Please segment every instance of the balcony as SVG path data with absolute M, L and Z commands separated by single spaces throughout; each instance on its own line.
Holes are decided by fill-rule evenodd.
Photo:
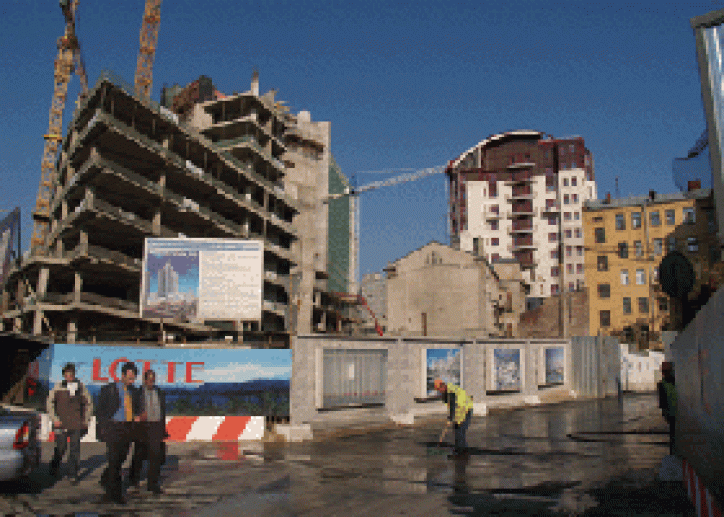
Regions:
M 509 229 L 508 233 L 533 233 L 534 229 L 533 223 L 528 221 L 519 221 L 515 220 Z
M 554 202 L 556 203 L 550 204 L 546 203 L 545 207 L 540 209 L 540 213 L 542 214 L 547 213 L 556 213 L 561 211 L 560 204 L 559 202 Z
M 521 237 L 513 237 L 513 249 L 535 248 L 533 241 L 532 235 Z
M 510 196 L 505 197 L 511 200 L 520 199 L 528 200 L 526 199 L 533 199 L 533 194 L 530 185 L 513 185 L 512 192 Z
M 525 183 L 533 181 L 534 175 L 529 172 L 531 171 L 519 171 L 511 173 L 510 178 L 504 181 L 505 184 L 510 185 L 521 183 Z M 515 164 L 508 166 L 510 168 L 515 166 Z M 535 164 L 526 165 L 526 166 L 531 166 Z
M 514 217 L 519 216 L 531 216 L 535 214 L 533 207 L 532 201 L 522 202 L 517 200 L 513 201 L 512 208 L 512 214 Z
M 501 217 L 499 210 L 495 210 L 489 209 L 484 212 L 485 219 L 500 219 Z
M 512 170 L 523 169 L 527 169 L 531 168 L 535 166 L 535 163 L 528 161 L 522 160 L 524 161 L 515 161 L 515 162 L 508 165 L 507 168 Z

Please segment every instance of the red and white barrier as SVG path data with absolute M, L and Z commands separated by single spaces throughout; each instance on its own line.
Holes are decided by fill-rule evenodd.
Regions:
M 688 461 L 685 458 L 682 463 L 683 469 L 683 480 L 688 496 L 696 510 L 698 517 L 722 517 L 722 513 L 721 508 L 708 490 L 704 485 Z
M 264 437 L 265 429 L 265 417 L 261 416 L 175 416 L 166 418 L 166 428 L 169 435 L 168 441 L 180 442 L 203 441 L 237 441 L 260 440 Z M 55 434 L 52 430 L 50 420 L 47 414 L 42 414 L 40 435 L 41 441 L 54 441 Z M 97 442 L 95 431 L 95 417 L 91 417 L 91 421 L 88 433 L 80 440 L 83 442 Z

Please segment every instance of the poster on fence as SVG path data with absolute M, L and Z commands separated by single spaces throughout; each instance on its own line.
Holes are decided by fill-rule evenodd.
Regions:
M 547 385 L 562 384 L 564 383 L 564 347 L 550 347 L 545 349 L 545 382 Z
M 521 391 L 520 366 L 520 349 L 493 349 L 494 361 L 494 389 L 500 391 Z
M 199 416 L 268 416 L 289 417 L 291 366 L 291 350 L 251 349 L 164 349 L 127 346 L 54 344 L 44 351 L 38 359 L 30 364 L 28 372 L 36 387 L 30 401 L 33 406 L 43 407 L 48 394 L 55 384 L 61 381 L 63 365 L 70 362 L 76 365 L 76 375 L 88 388 L 95 400 L 103 385 L 121 378 L 121 366 L 128 361 L 133 362 L 139 371 L 135 385 L 141 386 L 143 372 L 149 368 L 155 371 L 158 386 L 165 392 L 168 416 L 188 415 Z
M 444 349 L 437 348 L 433 349 L 427 349 L 426 366 L 427 364 L 426 383 L 427 397 L 438 395 L 434 388 L 434 379 L 439 378 L 447 383 L 451 383 L 462 386 L 461 369 L 461 364 L 462 352 L 460 348 Z
M 187 321 L 220 320 L 238 321 L 260 320 L 262 307 L 263 257 L 263 243 L 257 240 L 180 238 L 176 239 L 162 239 L 146 238 L 145 245 L 140 308 L 142 317 L 167 319 L 175 321 Z

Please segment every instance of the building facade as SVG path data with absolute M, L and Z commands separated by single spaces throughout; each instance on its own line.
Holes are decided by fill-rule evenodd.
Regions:
M 531 288 L 527 296 L 527 308 L 532 308 L 545 298 L 558 292 L 582 289 L 585 283 L 582 208 L 584 202 L 597 196 L 593 158 L 581 137 L 555 139 L 537 131 L 519 130 L 491 136 L 452 161 L 447 168 L 450 190 L 451 243 L 455 248 L 483 256 L 493 263 L 499 258 L 516 259 L 521 265 L 525 281 Z
M 690 294 L 691 303 L 712 285 L 718 285 L 721 267 L 719 246 L 716 239 L 717 227 L 711 190 L 694 189 L 688 192 L 662 195 L 650 191 L 649 196 L 586 202 L 584 206 L 586 283 L 589 289 L 589 323 L 591 335 L 617 335 L 626 343 L 638 343 L 641 348 L 662 348 L 660 331 L 672 329 L 671 304 L 668 296 L 661 289 L 658 276 L 660 263 L 668 252 L 681 251 L 692 263 L 696 277 L 694 289 Z
M 506 280 L 502 285 L 499 276 L 485 257 L 477 256 L 433 241 L 390 264 L 385 270 L 387 274 L 386 291 L 387 303 L 386 314 L 387 334 L 394 335 L 477 337 L 502 336 L 509 330 L 507 323 L 519 319 L 520 313 L 512 314 L 516 307 L 523 308 L 513 301 L 521 298 L 521 293 L 508 295 L 503 289 L 517 286 L 522 289 L 521 278 L 515 279 L 515 269 L 506 270 Z

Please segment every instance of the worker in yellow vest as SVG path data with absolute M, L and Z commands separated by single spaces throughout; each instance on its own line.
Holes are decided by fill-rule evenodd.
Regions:
M 447 425 L 440 438 L 439 443 L 441 443 L 447 429 L 452 425 L 455 433 L 455 444 L 453 457 L 460 457 L 468 454 L 466 438 L 466 433 L 472 417 L 473 403 L 472 398 L 461 387 L 451 383 L 446 383 L 439 379 L 434 380 L 434 388 L 442 396 L 444 401 L 448 404 L 449 412 Z

